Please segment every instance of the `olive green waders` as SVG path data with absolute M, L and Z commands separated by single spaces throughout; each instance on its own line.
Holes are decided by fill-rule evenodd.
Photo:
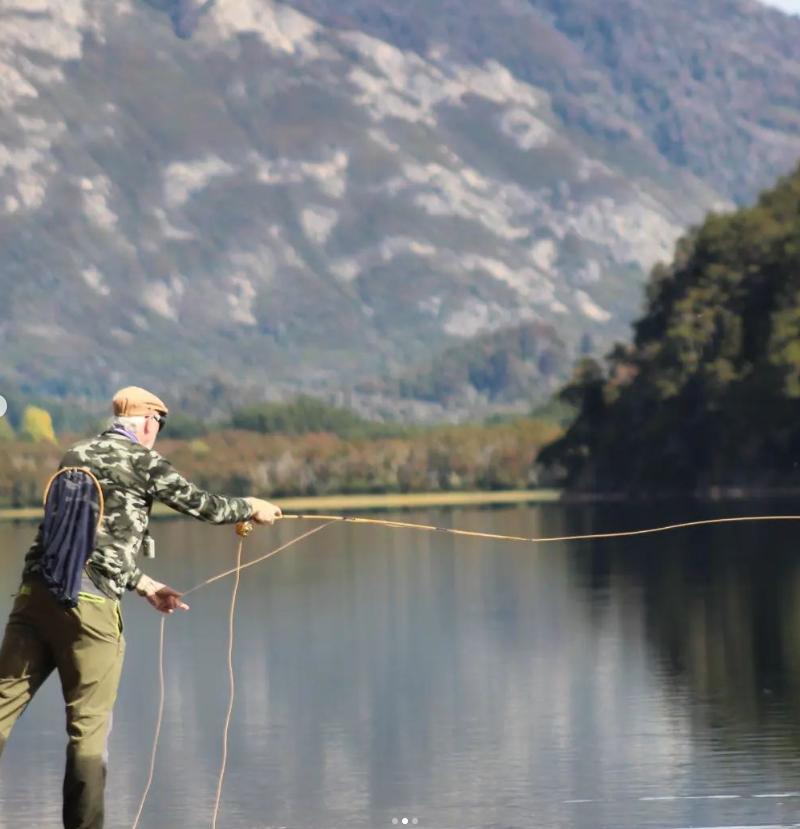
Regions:
M 102 829 L 104 821 L 104 792 L 106 775 L 107 743 L 111 714 L 119 683 L 125 647 L 119 603 L 115 600 L 86 592 L 80 593 L 78 607 L 67 608 L 59 604 L 43 583 L 31 581 L 22 586 L 14 604 L 0 649 L 0 754 L 14 724 L 38 689 L 55 668 L 58 672 L 66 705 L 67 732 L 69 737 L 63 792 L 63 819 L 65 829 Z

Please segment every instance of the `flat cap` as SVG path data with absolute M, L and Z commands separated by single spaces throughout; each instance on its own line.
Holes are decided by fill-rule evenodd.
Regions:
M 119 416 L 129 416 L 144 415 L 156 412 L 167 414 L 169 409 L 160 398 L 143 388 L 135 386 L 130 386 L 119 390 L 113 397 L 113 414 Z

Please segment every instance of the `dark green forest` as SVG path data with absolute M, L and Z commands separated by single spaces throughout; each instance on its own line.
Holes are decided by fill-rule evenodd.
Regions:
M 713 487 L 800 487 L 800 168 L 761 196 L 755 205 L 727 215 L 710 214 L 703 224 L 687 233 L 677 244 L 673 263 L 654 267 L 646 289 L 646 306 L 630 344 L 617 345 L 602 363 L 588 358 L 580 362 L 559 397 L 579 409 L 579 414 L 564 436 L 543 451 L 539 460 L 573 489 L 637 493 L 700 492 Z

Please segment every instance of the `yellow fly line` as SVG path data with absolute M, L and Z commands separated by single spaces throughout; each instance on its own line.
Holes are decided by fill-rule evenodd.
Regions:
M 235 684 L 233 670 L 234 625 L 235 611 L 241 571 L 256 564 L 260 563 L 308 537 L 315 534 L 329 526 L 330 522 L 317 526 L 271 551 L 249 562 L 242 564 L 243 539 L 252 531 L 251 522 L 240 522 L 235 530 L 240 537 L 236 554 L 236 566 L 208 579 L 184 592 L 181 596 L 186 596 L 204 587 L 229 575 L 236 575 L 229 613 L 227 661 L 230 694 L 222 741 L 222 762 L 219 774 L 211 823 L 212 829 L 216 829 L 222 794 L 222 790 L 227 763 L 228 747 L 228 735 L 235 696 Z M 131 829 L 137 829 L 154 779 L 157 752 L 163 720 L 165 701 L 164 639 L 166 617 L 162 617 L 160 626 L 158 655 L 159 701 L 157 718 L 150 760 L 148 778 Z
M 286 514 L 280 520 L 297 520 L 323 522 L 322 524 L 292 539 L 266 554 L 246 563 L 242 563 L 243 538 L 253 529 L 250 521 L 237 524 L 237 533 L 240 537 L 236 554 L 236 566 L 212 577 L 184 592 L 185 596 L 229 575 L 236 576 L 229 610 L 227 661 L 230 694 L 222 740 L 222 760 L 211 821 L 212 829 L 216 829 L 228 756 L 228 736 L 235 696 L 235 686 L 233 670 L 234 616 L 241 571 L 265 560 L 335 523 L 368 524 L 400 529 L 446 533 L 461 536 L 537 544 L 638 536 L 714 524 L 768 521 L 799 521 L 800 515 L 767 515 L 706 519 L 635 530 L 540 538 L 498 534 L 383 519 L 315 514 Z M 148 779 L 131 829 L 137 829 L 154 776 L 156 756 L 163 718 L 165 699 L 164 645 L 165 618 L 161 619 L 159 641 L 158 666 L 160 698 Z
M 800 521 L 800 515 L 776 515 L 733 517 L 698 520 L 636 530 L 598 533 L 552 537 L 525 537 L 463 530 L 452 528 L 372 518 L 309 514 L 289 514 L 282 516 L 282 520 L 292 519 L 379 525 L 394 528 L 411 529 L 421 531 L 438 532 L 470 537 L 532 543 L 536 544 L 637 536 L 664 532 L 706 525 L 741 522 L 778 521 Z

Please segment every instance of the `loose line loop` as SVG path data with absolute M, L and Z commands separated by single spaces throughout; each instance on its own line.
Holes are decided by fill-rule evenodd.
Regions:
M 230 695 L 223 732 L 222 747 L 222 761 L 219 775 L 212 821 L 212 829 L 216 829 L 218 815 L 220 806 L 224 777 L 227 765 L 228 747 L 228 737 L 235 697 L 235 680 L 233 668 L 234 628 L 235 609 L 241 577 L 241 562 L 244 539 L 239 540 L 237 555 L 237 564 L 229 614 L 228 668 Z
M 164 657 L 165 618 L 161 618 L 160 626 L 158 662 L 159 664 L 159 684 L 160 692 L 158 712 L 150 763 L 149 776 L 131 829 L 137 829 L 145 804 L 148 795 L 153 781 L 157 749 L 162 725 L 165 700 Z
M 227 754 L 228 736 L 235 696 L 235 684 L 232 661 L 233 655 L 234 616 L 241 571 L 256 564 L 260 563 L 308 537 L 321 531 L 334 522 L 329 521 L 304 533 L 264 555 L 246 564 L 241 563 L 243 539 L 239 543 L 237 553 L 237 566 L 208 579 L 181 594 L 185 596 L 229 575 L 236 575 L 229 616 L 228 671 L 231 692 L 223 735 L 223 758 L 217 787 L 217 791 L 212 819 L 212 829 L 215 829 L 221 800 L 222 789 L 227 763 Z M 165 680 L 164 657 L 165 625 L 166 617 L 162 617 L 160 625 L 158 660 L 159 688 L 159 705 L 148 779 L 131 829 L 137 829 L 154 777 L 155 764 L 163 719 L 165 703 Z

